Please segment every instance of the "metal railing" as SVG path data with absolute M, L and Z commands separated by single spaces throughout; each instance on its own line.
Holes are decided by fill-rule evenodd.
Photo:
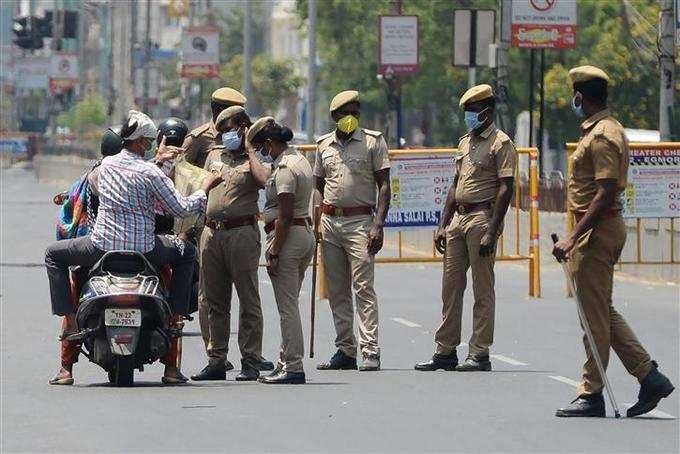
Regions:
M 633 260 L 620 260 L 618 265 L 657 265 L 676 264 L 680 263 L 675 256 L 675 220 L 678 219 L 673 217 L 663 218 L 643 218 L 638 217 L 625 219 L 635 219 L 635 236 L 636 246 Z M 670 223 L 669 235 L 670 237 L 669 244 L 670 248 L 668 260 L 648 260 L 644 258 L 642 236 L 643 220 L 656 220 L 660 224 L 663 219 L 668 219 Z M 680 142 L 662 142 L 660 143 L 630 143 L 628 147 L 632 150 L 639 149 L 680 149 Z M 577 147 L 577 143 L 566 143 L 567 159 L 567 182 L 569 179 L 573 170 L 571 155 Z M 567 231 L 571 232 L 575 225 L 575 220 L 573 214 L 567 211 Z M 567 191 L 565 191 L 565 199 L 567 196 Z
M 538 150 L 534 147 L 529 148 L 518 148 L 516 153 L 529 155 L 530 159 L 529 190 L 530 205 L 527 218 L 527 211 L 522 209 L 523 190 L 519 183 L 520 179 L 518 165 L 515 170 L 515 190 L 512 205 L 506 217 L 504 230 L 499 239 L 496 260 L 501 261 L 527 261 L 529 266 L 529 295 L 535 297 L 541 297 L 539 225 L 538 202 L 539 198 L 538 169 Z M 419 242 L 409 246 L 408 242 L 410 231 L 406 231 L 388 228 L 386 232 L 386 246 L 393 244 L 396 248 L 394 256 L 385 256 L 383 251 L 376 259 L 376 263 L 417 263 L 442 262 L 442 256 L 435 250 L 434 243 L 435 228 L 428 234 L 424 242 L 421 233 Z M 455 148 L 424 148 L 420 149 L 407 149 L 389 150 L 390 158 L 409 156 L 423 157 L 440 156 L 453 156 L 459 151 Z M 528 250 L 522 251 L 521 231 L 525 222 L 529 222 Z M 316 153 L 316 145 L 297 145 L 297 149 L 305 154 Z M 507 234 L 510 223 L 513 227 L 511 235 Z M 423 232 L 422 228 L 415 232 Z M 389 230 L 397 230 L 394 234 Z

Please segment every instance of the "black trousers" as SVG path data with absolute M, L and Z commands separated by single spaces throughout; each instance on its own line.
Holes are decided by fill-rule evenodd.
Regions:
M 105 252 L 95 247 L 88 235 L 74 239 L 57 241 L 48 247 L 45 254 L 45 259 L 50 289 L 52 309 L 54 314 L 64 316 L 75 312 L 70 296 L 69 273 L 69 266 L 81 266 L 90 269 L 103 256 Z M 185 241 L 183 251 L 178 248 L 173 239 L 166 236 L 156 235 L 154 249 L 144 254 L 146 258 L 160 270 L 161 265 L 170 264 L 173 270 L 170 291 L 169 302 L 175 314 L 188 314 L 189 300 L 192 288 L 192 277 L 196 256 L 196 248 L 191 244 Z

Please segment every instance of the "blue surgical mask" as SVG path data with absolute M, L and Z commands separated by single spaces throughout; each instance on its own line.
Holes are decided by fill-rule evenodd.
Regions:
M 258 148 L 257 153 L 258 157 L 261 162 L 266 163 L 271 163 L 274 161 L 272 157 L 267 153 L 266 155 L 264 152 L 264 147 L 263 147 L 259 149 Z
M 577 106 L 576 105 L 576 99 L 577 95 L 572 96 L 571 106 L 573 111 L 577 117 L 581 118 L 585 117 L 585 113 L 583 109 L 583 102 L 581 97 L 581 104 Z
M 472 131 L 482 126 L 483 122 L 479 120 L 479 113 L 470 111 L 465 111 L 465 116 L 464 120 L 469 131 Z
M 237 131 L 231 131 L 223 134 L 222 137 L 222 143 L 227 149 L 231 151 L 235 151 L 239 149 L 242 143 L 243 138 L 239 136 Z

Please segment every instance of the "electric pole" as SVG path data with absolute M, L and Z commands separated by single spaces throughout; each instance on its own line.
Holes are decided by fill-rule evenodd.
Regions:
M 511 38 L 511 11 L 512 5 L 511 0 L 501 0 L 500 41 L 497 46 L 497 75 L 496 86 L 497 110 L 501 129 L 508 131 L 510 127 L 509 107 L 508 103 L 509 99 L 509 50 Z
M 251 64 L 252 62 L 252 33 L 251 29 L 252 25 L 252 3 L 248 0 L 245 3 L 245 9 L 243 33 L 243 49 L 244 53 L 243 72 L 243 79 L 242 84 L 245 97 L 250 101 L 250 105 L 253 106 L 252 93 Z
M 146 0 L 146 24 L 145 37 L 144 68 L 143 102 L 143 112 L 149 115 L 149 96 L 150 74 L 150 57 L 151 43 L 150 38 L 151 16 L 150 18 L 151 10 L 151 5 L 150 0 Z
M 674 117 L 673 113 L 674 105 L 674 61 L 675 57 L 674 28 L 673 0 L 660 0 L 661 8 L 659 19 L 659 46 L 660 92 L 659 115 L 659 128 L 661 141 L 671 141 L 673 138 L 673 133 L 678 133 L 671 128 Z
M 314 143 L 315 129 L 316 83 L 316 33 L 317 11 L 317 0 L 308 0 L 309 32 L 308 73 L 308 88 L 306 112 L 306 126 L 308 143 Z

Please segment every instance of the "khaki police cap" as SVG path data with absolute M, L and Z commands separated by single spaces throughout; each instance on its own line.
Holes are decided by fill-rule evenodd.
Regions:
M 330 112 L 332 112 L 347 104 L 351 102 L 359 102 L 359 95 L 358 91 L 352 90 L 348 90 L 339 93 L 333 98 L 330 104 Z
M 462 108 L 465 104 L 483 100 L 489 98 L 493 98 L 493 91 L 491 86 L 487 84 L 482 84 L 473 87 L 469 89 L 464 93 L 460 99 L 459 104 Z
M 223 87 L 213 91 L 211 99 L 216 102 L 228 104 L 239 105 L 243 106 L 247 100 L 245 96 L 241 93 L 233 88 L 227 87 Z
M 273 117 L 267 116 L 259 119 L 249 128 L 246 137 L 246 142 L 251 143 L 253 138 L 271 121 L 275 121 Z
M 576 67 L 569 70 L 569 75 L 573 83 L 577 83 L 584 82 L 595 79 L 602 79 L 609 83 L 609 77 L 606 72 L 601 69 L 594 66 L 588 65 Z
M 225 121 L 239 113 L 245 112 L 245 109 L 241 106 L 230 106 L 222 111 L 218 116 L 215 122 L 215 126 L 219 127 Z

